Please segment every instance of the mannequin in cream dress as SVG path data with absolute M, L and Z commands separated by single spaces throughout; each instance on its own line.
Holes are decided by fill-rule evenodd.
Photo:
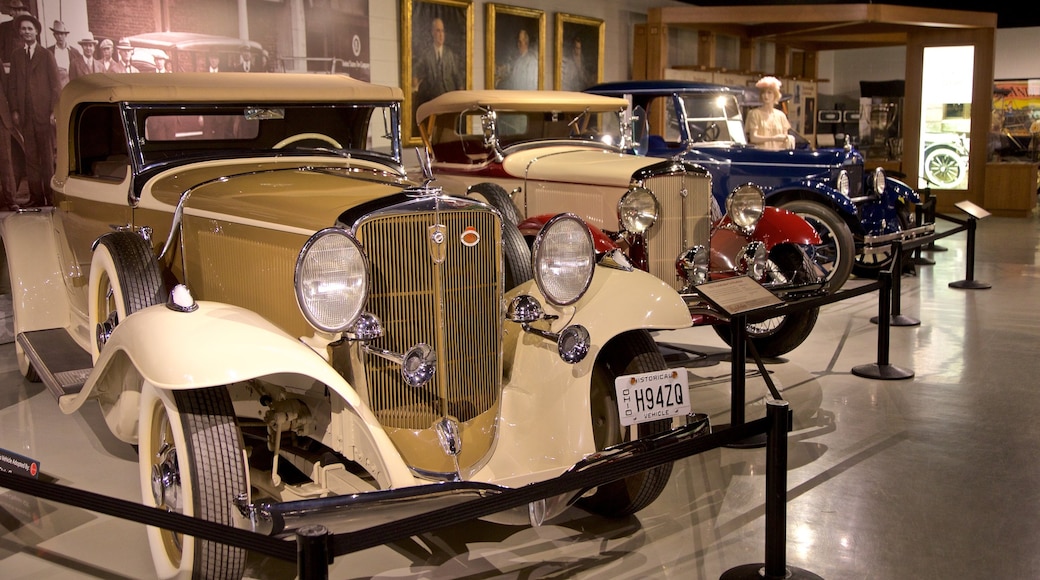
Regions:
M 761 105 L 748 112 L 745 128 L 750 142 L 764 149 L 775 150 L 790 149 L 794 147 L 794 138 L 789 133 L 791 126 L 786 114 L 775 106 L 781 101 L 780 87 L 781 83 L 776 77 L 767 76 L 760 79 L 755 85 L 760 91 Z

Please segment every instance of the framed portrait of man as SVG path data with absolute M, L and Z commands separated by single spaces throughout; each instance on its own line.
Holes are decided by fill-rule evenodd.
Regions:
M 518 89 L 535 90 L 544 88 L 545 11 L 497 4 L 486 4 L 486 25 L 485 86 L 490 89 Z
M 555 43 L 554 88 L 560 90 L 581 91 L 597 83 L 602 81 L 604 65 L 605 24 L 603 20 L 558 12 L 555 16 Z
M 420 140 L 415 112 L 419 105 L 449 91 L 472 88 L 473 0 L 402 0 L 401 62 L 402 88 L 405 96 L 402 125 L 402 140 L 405 145 L 417 145 Z

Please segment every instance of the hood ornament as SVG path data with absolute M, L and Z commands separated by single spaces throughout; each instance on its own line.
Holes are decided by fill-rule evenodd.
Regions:
M 442 191 L 442 187 L 434 186 L 431 183 L 436 180 L 433 175 L 431 157 L 429 150 L 424 147 L 415 147 L 416 154 L 423 177 L 422 184 L 409 187 L 404 190 L 405 195 L 416 198 L 431 197 L 439 195 Z

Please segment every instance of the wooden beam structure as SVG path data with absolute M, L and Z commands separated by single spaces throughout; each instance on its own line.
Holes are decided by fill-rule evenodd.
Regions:
M 898 46 L 907 46 L 906 88 L 902 133 L 904 141 L 902 167 L 909 183 L 917 184 L 919 158 L 923 52 L 926 47 L 969 45 L 975 49 L 971 114 L 971 149 L 969 163 L 968 192 L 939 192 L 939 208 L 946 210 L 965 197 L 982 206 L 986 161 L 986 147 L 992 104 L 994 42 L 997 19 L 996 13 L 863 3 L 859 4 L 749 5 L 733 6 L 682 6 L 650 8 L 644 34 L 637 33 L 633 72 L 636 78 L 665 79 L 668 67 L 668 28 L 683 28 L 698 31 L 698 67 L 704 69 L 716 68 L 714 38 L 719 35 L 736 36 L 740 41 L 740 63 L 743 68 L 754 62 L 754 47 L 766 43 L 774 43 L 776 63 L 772 74 L 816 77 L 819 51 Z

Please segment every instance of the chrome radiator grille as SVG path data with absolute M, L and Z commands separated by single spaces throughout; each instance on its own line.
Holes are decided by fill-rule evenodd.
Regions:
M 696 174 L 675 174 L 646 179 L 644 185 L 654 193 L 661 206 L 660 217 L 649 233 L 648 248 L 650 272 L 677 290 L 681 289 L 684 284 L 676 273 L 675 262 L 680 253 L 695 245 L 709 246 L 710 230 L 710 178 Z
M 372 280 L 368 310 L 379 317 L 384 326 L 384 336 L 373 342 L 374 346 L 402 354 L 418 343 L 427 343 L 437 354 L 435 378 L 426 385 L 415 389 L 406 385 L 400 375 L 400 365 L 369 354 L 364 354 L 369 404 L 385 427 L 408 429 L 426 429 L 446 414 L 464 423 L 498 404 L 501 371 L 502 297 L 501 238 L 499 219 L 493 212 L 454 208 L 448 211 L 404 212 L 378 215 L 359 224 L 355 231 L 370 261 Z M 481 238 L 475 245 L 462 244 L 462 236 L 468 227 L 474 228 Z M 442 225 L 443 241 L 438 245 L 432 228 Z

